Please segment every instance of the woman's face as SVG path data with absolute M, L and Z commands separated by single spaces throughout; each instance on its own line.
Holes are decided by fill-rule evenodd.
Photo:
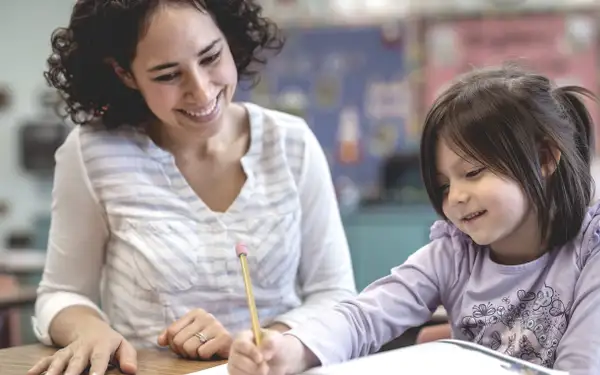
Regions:
M 227 42 L 223 34 L 210 15 L 190 6 L 160 6 L 151 17 L 147 31 L 137 45 L 136 56 L 131 65 L 131 74 L 124 74 L 124 83 L 140 91 L 151 111 L 170 130 L 184 130 L 188 133 L 200 134 L 204 137 L 210 137 L 221 129 L 223 116 L 233 97 L 238 79 L 236 66 Z

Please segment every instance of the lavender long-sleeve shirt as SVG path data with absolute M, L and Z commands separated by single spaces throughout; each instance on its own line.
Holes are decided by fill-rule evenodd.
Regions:
M 600 374 L 600 204 L 589 208 L 578 237 L 563 247 L 556 249 L 529 263 L 514 266 L 500 265 L 491 260 L 488 248 L 476 245 L 470 238 L 450 224 L 443 221 L 436 222 L 431 229 L 431 242 L 412 255 L 404 264 L 392 269 L 391 274 L 373 283 L 356 298 L 342 303 L 289 333 L 297 337 L 314 352 L 324 366 L 376 352 L 382 345 L 399 336 L 407 329 L 425 323 L 440 303 L 448 310 L 454 338 L 474 342 L 504 353 L 551 368 L 569 371 L 571 375 Z

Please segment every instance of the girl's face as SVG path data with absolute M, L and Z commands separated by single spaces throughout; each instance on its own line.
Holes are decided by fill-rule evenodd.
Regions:
M 506 264 L 519 263 L 534 259 L 540 254 L 540 232 L 535 213 L 518 183 L 506 177 L 494 174 L 482 165 L 465 159 L 456 154 L 443 139 L 437 146 L 437 161 L 438 183 L 443 192 L 443 211 L 447 218 L 460 230 L 471 237 L 473 241 L 480 245 L 489 245 L 498 261 Z

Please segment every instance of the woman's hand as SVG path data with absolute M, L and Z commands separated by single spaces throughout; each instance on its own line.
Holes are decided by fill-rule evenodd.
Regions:
M 209 359 L 215 355 L 224 358 L 228 358 L 231 344 L 233 340 L 230 334 L 214 316 L 201 309 L 196 309 L 191 311 L 183 317 L 172 324 L 162 332 L 157 341 L 160 346 L 169 346 L 173 352 L 184 358 L 197 359 Z
M 122 373 L 134 374 L 137 370 L 137 353 L 134 347 L 118 333 L 107 324 L 101 321 L 88 325 L 84 330 L 80 330 L 75 340 L 67 346 L 57 351 L 54 355 L 42 358 L 28 371 L 27 375 L 38 375 L 46 371 L 46 375 L 79 375 L 90 365 L 89 374 L 104 375 L 111 359 L 117 360 Z

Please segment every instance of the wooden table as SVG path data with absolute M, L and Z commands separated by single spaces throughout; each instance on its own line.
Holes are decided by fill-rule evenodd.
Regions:
M 186 360 L 179 358 L 174 354 L 169 351 L 139 350 L 138 353 L 138 368 L 137 375 L 182 375 L 202 370 L 225 363 L 225 361 L 218 361 L 206 362 Z M 25 375 L 28 370 L 43 356 L 51 355 L 56 349 L 49 348 L 41 345 L 29 345 L 0 350 L 0 374 L 5 375 Z M 119 370 L 110 370 L 106 375 L 114 375 L 121 374 Z

